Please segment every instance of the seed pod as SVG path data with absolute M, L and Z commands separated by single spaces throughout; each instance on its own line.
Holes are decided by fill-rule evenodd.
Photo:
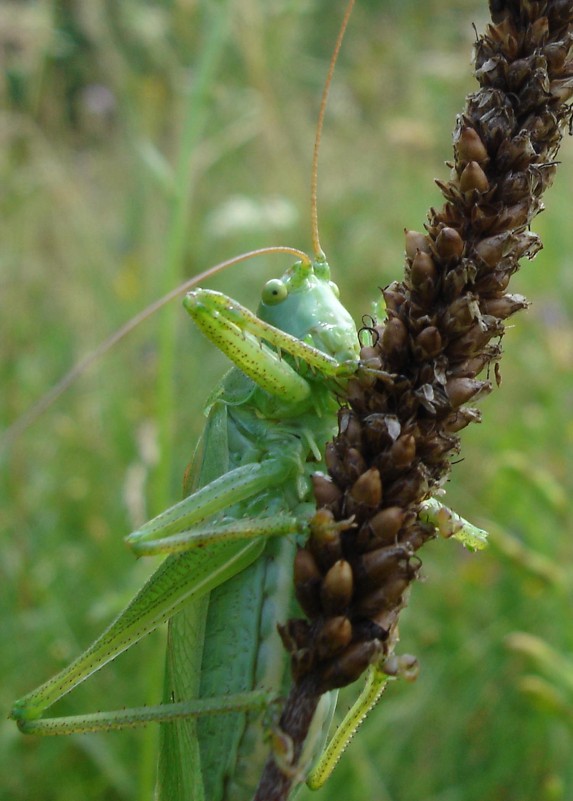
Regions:
M 433 284 L 437 276 L 437 271 L 435 263 L 432 257 L 429 253 L 418 251 L 412 260 L 412 264 L 410 272 L 410 280 L 413 288 L 419 291 L 424 289 L 424 286 L 428 283 Z
M 572 78 L 568 77 L 566 78 L 552 81 L 550 85 L 550 92 L 553 98 L 560 103 L 566 103 L 573 95 L 573 83 Z
M 539 236 L 530 231 L 524 230 L 517 234 L 515 234 L 513 248 L 512 249 L 513 258 L 518 260 L 525 256 L 531 259 L 542 249 L 542 244 Z
M 389 414 L 375 413 L 365 418 L 364 423 L 365 436 L 371 449 L 376 452 L 380 452 L 392 444 L 397 439 L 401 432 L 401 424 L 397 417 Z
M 447 417 L 443 424 L 444 430 L 451 433 L 456 433 L 464 428 L 468 425 L 473 422 L 477 423 L 481 422 L 481 412 L 476 409 L 463 407 L 458 409 Z
M 316 472 L 311 477 L 314 495 L 318 507 L 334 505 L 339 501 L 342 496 L 342 491 L 330 477 L 320 472 Z
M 454 340 L 448 345 L 447 350 L 448 357 L 453 361 L 460 359 L 469 357 L 479 353 L 492 337 L 499 336 L 504 332 L 503 323 L 490 316 L 489 319 L 495 321 L 495 325 L 484 325 L 484 318 L 478 322 L 464 335 Z
M 507 75 L 507 84 L 509 89 L 513 92 L 519 91 L 526 79 L 530 78 L 534 65 L 531 58 L 525 58 L 521 59 L 518 59 L 509 65 Z
M 426 542 L 436 538 L 436 531 L 433 525 L 415 521 L 399 535 L 399 540 L 406 542 L 413 552 L 417 551 Z M 419 570 L 419 564 L 417 570 Z
M 361 642 L 352 644 L 341 653 L 325 665 L 320 674 L 320 684 L 319 689 L 323 692 L 345 686 L 355 681 L 375 658 L 381 647 L 375 640 L 368 642 Z
M 394 576 L 381 587 L 367 595 L 358 602 L 355 607 L 355 613 L 358 615 L 363 615 L 369 618 L 373 618 L 381 612 L 385 610 L 393 608 L 400 605 L 402 601 L 402 596 L 410 583 L 410 579 L 405 576 Z
M 414 258 L 409 273 L 409 280 L 412 290 L 416 295 L 416 302 L 426 305 L 431 302 L 434 298 L 438 289 L 437 279 L 438 275 L 435 263 L 430 254 L 419 251 Z
M 547 61 L 549 69 L 554 73 L 561 71 L 566 61 L 569 49 L 567 43 L 561 42 L 552 42 L 545 46 L 542 51 Z
M 491 348 L 467 359 L 459 365 L 452 367 L 449 372 L 449 377 L 465 377 L 474 378 L 481 373 L 484 368 L 490 363 L 492 359 L 500 355 L 499 348 L 495 348 Z
M 391 360 L 396 361 L 401 360 L 407 356 L 408 334 L 407 328 L 399 318 L 395 317 L 387 321 L 383 331 L 381 342 L 382 349 L 386 357 Z
M 344 486 L 346 482 L 346 472 L 344 464 L 338 449 L 334 443 L 330 442 L 326 445 L 325 454 L 325 461 L 329 472 L 337 484 Z
M 357 448 L 351 447 L 346 450 L 344 461 L 344 467 L 346 479 L 346 484 L 353 483 L 365 472 L 367 468 L 365 460 L 361 452 Z
M 429 475 L 424 465 L 419 463 L 414 463 L 406 474 L 394 481 L 385 491 L 385 499 L 388 504 L 405 507 L 411 503 L 415 502 L 417 498 L 423 496 L 427 492 Z
M 455 260 L 461 257 L 464 249 L 464 242 L 458 231 L 450 227 L 443 227 L 436 240 L 436 249 L 441 258 L 448 260 Z
M 499 216 L 496 227 L 500 230 L 514 229 L 526 224 L 538 213 L 541 207 L 541 201 L 531 198 L 529 196 L 510 206 L 504 208 Z
M 442 338 L 439 329 L 435 326 L 428 326 L 421 331 L 417 336 L 414 343 L 414 352 L 422 359 L 429 359 L 438 355 L 442 349 Z
M 383 547 L 365 554 L 356 561 L 355 568 L 361 594 L 377 587 L 392 573 L 399 575 L 407 573 L 408 558 L 412 555 L 409 547 L 405 544 Z
M 411 259 L 415 257 L 417 252 L 428 253 L 430 252 L 430 245 L 427 235 L 417 231 L 404 229 L 405 239 L 405 248 L 406 256 Z
M 330 658 L 348 646 L 352 638 L 352 625 L 348 617 L 343 616 L 329 617 L 321 627 L 316 639 L 316 648 L 318 653 L 319 659 L 324 660 Z
M 461 164 L 472 161 L 476 162 L 479 164 L 485 162 L 488 158 L 488 152 L 483 142 L 476 131 L 472 128 L 468 126 L 462 126 L 456 133 L 454 141 L 454 146 L 457 162 Z
M 516 294 L 512 295 L 508 294 L 501 297 L 486 299 L 483 300 L 481 306 L 483 312 L 500 319 L 505 319 L 521 309 L 525 309 L 530 305 L 524 296 Z
M 347 561 L 340 559 L 329 569 L 321 584 L 320 591 L 320 596 L 324 612 L 328 615 L 338 615 L 346 610 L 350 603 L 352 598 L 354 583 L 352 568 Z
M 344 408 L 339 411 L 339 432 L 340 436 L 344 436 L 346 442 L 351 446 L 360 450 L 362 446 L 362 426 L 358 415 L 357 415 L 349 409 Z
M 356 544 L 359 549 L 363 551 L 368 551 L 394 542 L 399 531 L 406 517 L 406 513 L 401 507 L 395 506 L 384 508 L 368 521 L 363 524 L 360 529 L 356 538 Z
M 481 295 L 498 295 L 504 292 L 510 281 L 512 273 L 517 267 L 517 262 L 514 267 L 509 267 L 505 269 L 501 267 L 499 269 L 487 274 L 476 283 L 474 289 Z
M 420 445 L 420 457 L 426 465 L 436 465 L 440 463 L 446 453 L 450 451 L 455 452 L 457 449 L 457 443 L 455 438 L 442 432 L 437 432 L 432 435 L 421 440 Z
M 405 298 L 405 288 L 403 284 L 399 282 L 392 282 L 390 285 L 382 290 L 383 295 L 387 311 L 397 313 L 404 302 Z M 381 337 L 383 334 L 383 327 L 377 327 L 376 330 Z
M 411 434 L 404 434 L 396 440 L 390 451 L 390 457 L 393 463 L 396 468 L 403 468 L 411 464 L 415 457 L 416 453 L 416 438 Z
M 534 185 L 534 175 L 528 171 L 510 171 L 501 182 L 498 189 L 500 196 L 503 197 L 505 204 L 511 205 L 519 201 L 525 195 L 529 196 Z
M 448 271 L 443 280 L 443 297 L 448 303 L 454 300 L 466 291 L 473 282 L 477 273 L 477 265 L 467 259 L 463 259 L 458 265 Z
M 294 564 L 294 577 L 295 593 L 299 604 L 306 615 L 312 618 L 317 616 L 321 613 L 320 590 L 322 579 L 322 574 L 312 554 L 307 549 L 299 549 L 295 555 Z
M 489 181 L 484 171 L 476 161 L 470 161 L 465 167 L 460 176 L 460 188 L 462 192 L 469 193 L 476 191 L 480 193 L 485 193 L 489 188 Z
M 474 400 L 490 392 L 492 388 L 491 382 L 467 378 L 453 378 L 448 380 L 446 387 L 446 392 L 453 408 L 460 406 L 470 400 Z
M 496 156 L 496 163 L 500 173 L 507 172 L 510 170 L 526 170 L 534 160 L 536 156 L 535 149 L 531 141 L 530 132 L 523 130 L 515 136 L 502 140 Z
M 331 511 L 323 508 L 317 510 L 310 520 L 310 535 L 308 543 L 310 549 L 317 562 L 324 571 L 342 557 L 341 532 L 344 526 L 336 522 Z
M 382 484 L 379 471 L 375 468 L 370 468 L 357 479 L 349 492 L 355 503 L 372 507 L 376 507 L 380 505 L 382 498 Z
M 381 611 L 370 619 L 370 623 L 375 625 L 384 636 L 378 635 L 378 639 L 385 641 L 390 637 L 392 630 L 397 624 L 400 609 L 396 608 L 391 609 L 386 609 Z
M 468 330 L 479 316 L 480 311 L 476 296 L 469 292 L 466 293 L 449 304 L 440 321 L 440 329 L 449 335 L 460 334 Z

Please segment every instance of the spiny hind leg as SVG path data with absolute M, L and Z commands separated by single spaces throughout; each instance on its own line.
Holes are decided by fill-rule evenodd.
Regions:
M 146 726 L 150 723 L 170 723 L 180 720 L 228 713 L 262 711 L 274 700 L 271 694 L 261 689 L 247 692 L 213 698 L 206 698 L 161 705 L 108 711 L 75 716 L 32 720 L 18 720 L 18 726 L 23 733 L 44 736 L 56 736 L 104 731 L 112 731 Z

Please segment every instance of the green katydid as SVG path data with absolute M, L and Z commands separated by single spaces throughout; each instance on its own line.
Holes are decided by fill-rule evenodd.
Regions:
M 236 364 L 210 399 L 207 427 L 191 473 L 190 496 L 129 536 L 128 542 L 137 553 L 171 553 L 142 590 L 96 642 L 65 670 L 16 703 L 11 713 L 25 732 L 58 734 L 136 725 L 152 720 L 175 720 L 181 716 L 238 710 L 225 729 L 226 738 L 209 731 L 209 722 L 166 726 L 160 771 L 160 792 L 164 797 L 197 798 L 250 797 L 257 780 L 257 763 L 265 760 L 264 729 L 246 718 L 245 709 L 256 708 L 283 689 L 285 659 L 274 622 L 289 615 L 292 593 L 290 576 L 296 537 L 304 536 L 312 508 L 310 474 L 322 466 L 323 445 L 334 434 L 340 383 L 358 367 L 359 344 L 355 324 L 340 302 L 315 237 L 316 261 L 304 257 L 279 280 L 270 281 L 265 287 L 258 317 L 221 294 L 198 290 L 188 295 L 185 304 L 197 324 Z M 47 707 L 147 633 L 186 606 L 184 614 L 173 623 L 171 643 L 183 640 L 188 646 L 182 665 L 180 647 L 172 645 L 168 662 L 168 704 L 157 708 L 82 716 L 67 720 L 41 718 Z
M 198 644 L 190 651 L 197 661 L 186 673 L 191 681 L 204 675 L 203 683 L 218 686 L 217 660 L 232 694 L 251 690 L 253 671 L 260 670 L 259 680 L 269 693 L 282 691 L 284 662 L 257 665 L 256 649 L 280 651 L 278 643 L 261 642 L 260 624 L 265 627 L 267 640 L 279 639 L 272 621 L 288 615 L 291 595 L 289 575 L 295 544 L 294 535 L 304 535 L 310 508 L 310 474 L 321 465 L 321 449 L 332 433 L 338 405 L 336 397 L 337 380 L 357 369 L 358 338 L 352 320 L 339 301 L 325 262 L 296 264 L 282 279 L 268 282 L 258 314 L 291 330 L 298 338 L 262 321 L 222 295 L 202 290 L 187 295 L 186 306 L 199 326 L 234 358 L 243 371 L 232 370 L 213 396 L 204 440 L 205 456 L 198 455 L 193 478 L 202 487 L 127 538 L 137 553 L 183 551 L 168 558 L 129 606 L 95 644 L 65 670 L 16 704 L 12 713 L 25 731 L 60 733 L 93 727 L 84 718 L 62 725 L 56 720 L 36 720 L 47 707 L 94 671 L 186 605 L 184 626 L 205 625 L 207 593 L 224 584 L 219 594 L 213 593 L 206 624 L 209 631 L 223 627 L 225 643 L 235 650 L 230 663 L 220 655 L 220 640 L 206 636 L 202 654 Z M 196 782 L 203 772 L 209 776 L 208 798 L 222 797 L 223 780 L 233 770 L 222 761 L 221 753 L 236 752 L 242 732 L 239 725 L 228 743 L 219 735 L 223 750 L 213 756 L 207 747 L 200 758 L 209 765 L 202 771 L 190 771 L 188 754 L 179 782 Z M 297 360 L 300 369 L 295 371 L 285 358 L 261 343 L 262 338 Z M 178 702 L 183 697 L 178 672 L 173 671 L 173 691 Z M 236 614 L 237 604 L 250 604 L 246 620 Z M 108 727 L 104 717 L 92 728 Z M 163 718 L 170 713 L 159 707 L 157 718 Z M 250 622 L 255 630 L 246 634 L 244 627 Z M 235 686 L 228 675 L 236 668 Z M 234 612 L 238 630 L 230 628 Z M 151 720 L 154 711 L 147 709 L 144 716 Z M 212 689 L 200 693 L 212 697 Z M 213 771 L 220 764 L 220 777 Z M 173 777 L 172 765 L 166 775 Z
M 99 639 L 68 668 L 14 705 L 13 714 L 25 732 L 54 734 L 141 724 L 149 720 L 174 721 L 165 726 L 160 772 L 161 798 L 249 798 L 257 779 L 257 768 L 265 758 L 265 726 L 253 725 L 248 713 L 267 704 L 283 687 L 285 658 L 269 659 L 268 652 L 282 654 L 273 623 L 288 616 L 291 601 L 290 568 L 297 537 L 303 537 L 311 513 L 311 474 L 321 468 L 323 447 L 335 430 L 338 386 L 358 367 L 358 337 L 352 320 L 338 300 L 315 235 L 315 260 L 304 257 L 281 278 L 266 284 L 258 317 L 222 295 L 199 290 L 189 295 L 185 305 L 197 324 L 237 365 L 212 396 L 206 430 L 195 460 L 189 496 L 127 538 L 135 552 L 171 554 L 124 612 Z M 48 706 L 148 632 L 186 606 L 184 614 L 173 620 L 166 695 L 167 703 L 160 707 L 83 716 L 65 721 L 40 717 Z M 222 737 L 208 716 L 217 711 L 234 714 Z M 227 625 L 238 607 L 248 612 L 238 623 L 240 635 Z M 177 643 L 195 643 L 183 653 Z

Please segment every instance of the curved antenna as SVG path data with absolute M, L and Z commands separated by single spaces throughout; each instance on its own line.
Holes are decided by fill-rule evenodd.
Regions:
M 318 225 L 318 160 L 323 126 L 329 92 L 337 60 L 349 20 L 356 0 L 349 0 L 339 32 L 333 53 L 330 61 L 329 68 L 322 94 L 313 151 L 311 178 L 311 230 L 313 253 L 317 261 L 325 261 L 325 256 L 320 243 Z
M 114 345 L 156 312 L 178 296 L 190 290 L 199 283 L 231 266 L 258 256 L 280 253 L 292 255 L 304 263 L 310 264 L 310 258 L 300 250 L 288 246 L 264 247 L 250 251 L 228 260 L 221 262 L 188 280 L 148 306 L 132 318 L 82 358 L 34 404 L 13 423 L 6 428 L 0 439 L 0 452 L 4 451 L 84 373 L 101 357 L 111 349 Z

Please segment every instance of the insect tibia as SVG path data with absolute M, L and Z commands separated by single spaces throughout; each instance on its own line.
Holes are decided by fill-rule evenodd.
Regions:
M 18 720 L 18 726 L 23 733 L 44 736 L 79 734 L 102 731 L 113 731 L 131 728 L 140 728 L 152 723 L 168 723 L 183 719 L 237 712 L 264 709 L 273 699 L 273 695 L 260 689 L 247 692 L 213 698 L 206 698 L 163 705 L 125 709 L 67 717 L 32 720 Z
M 310 789 L 316 790 L 323 786 L 332 773 L 357 730 L 371 710 L 379 700 L 386 686 L 389 677 L 383 666 L 371 665 L 368 671 L 366 682 L 364 687 L 358 698 L 346 715 L 313 768 L 307 778 L 307 784 Z
M 281 357 L 283 352 L 322 376 L 331 377 L 350 374 L 358 364 L 350 360 L 353 351 L 346 341 L 355 343 L 357 334 L 350 319 L 348 336 L 341 343 L 334 325 L 321 325 L 308 318 L 303 301 L 310 294 L 312 309 L 316 306 L 316 295 L 319 290 L 312 282 L 307 282 L 302 289 L 293 288 L 277 280 L 286 290 L 285 302 L 297 303 L 297 309 L 291 309 L 290 322 L 296 329 L 301 327 L 308 338 L 319 341 L 326 349 L 339 350 L 348 358 L 341 367 L 338 359 L 319 348 L 300 340 L 298 336 L 261 319 L 237 302 L 221 293 L 209 290 L 195 290 L 187 295 L 183 304 L 200 330 L 248 376 L 267 392 L 291 403 L 303 402 L 310 394 L 310 388 L 306 379 Z M 329 288 L 329 292 L 340 307 L 333 290 Z M 264 342 L 276 349 L 271 350 Z M 274 292 L 274 281 L 270 290 Z

